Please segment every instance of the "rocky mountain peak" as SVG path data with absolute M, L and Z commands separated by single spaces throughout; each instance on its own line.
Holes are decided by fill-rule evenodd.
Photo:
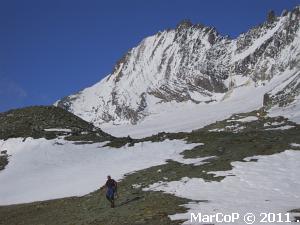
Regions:
M 188 19 L 186 19 L 181 21 L 177 24 L 176 28 L 177 30 L 181 30 L 189 28 L 193 26 L 192 22 Z
M 233 40 L 222 36 L 213 28 L 199 24 L 194 26 L 188 19 L 180 22 L 175 29 L 162 31 L 141 41 L 138 45 L 130 50 L 119 60 L 111 73 L 101 81 L 93 86 L 59 101 L 56 104 L 97 125 L 110 122 L 119 123 L 135 123 L 152 114 L 153 109 L 160 105 L 172 102 L 180 103 L 189 101 L 195 104 L 208 104 L 222 101 L 222 96 L 241 85 L 240 80 L 247 80 L 258 86 L 266 82 L 286 71 L 294 69 L 300 64 L 299 59 L 300 50 L 299 43 L 299 23 L 300 19 L 299 6 L 289 12 L 285 12 L 280 16 L 276 16 L 273 10 L 268 13 L 266 22 L 253 28 Z
M 267 22 L 271 23 L 275 22 L 276 18 L 276 16 L 275 11 L 272 10 L 268 12 L 267 18 Z

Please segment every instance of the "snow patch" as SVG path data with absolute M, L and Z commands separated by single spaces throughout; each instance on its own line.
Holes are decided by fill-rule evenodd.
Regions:
M 44 131 L 51 132 L 69 132 L 69 133 L 73 131 L 70 129 L 56 128 L 50 128 L 48 129 L 44 129 Z
M 249 117 L 240 118 L 242 119 L 232 120 L 227 120 L 227 122 L 234 122 L 232 121 L 239 122 L 250 122 L 258 120 L 259 119 L 255 116 L 247 116 Z
M 279 122 L 275 122 L 277 121 L 273 122 L 269 122 L 264 124 L 264 127 L 277 126 L 279 126 L 285 124 L 285 121 Z
M 285 130 L 290 129 L 295 127 L 296 126 L 286 125 L 284 126 L 273 128 L 268 128 L 264 130 Z
M 131 186 L 135 189 L 137 189 L 141 188 L 142 185 L 140 184 L 134 184 Z
M 164 182 L 159 182 L 151 185 L 143 190 L 148 190 L 162 191 L 193 200 L 205 200 L 205 202 L 192 202 L 186 205 L 189 209 L 187 213 L 171 215 L 170 217 L 173 221 L 178 219 L 187 220 L 184 224 L 189 224 L 190 213 L 196 214 L 200 212 L 205 215 L 211 215 L 219 212 L 224 214 L 237 213 L 244 214 L 247 212 L 251 212 L 257 215 L 262 212 L 283 213 L 293 209 L 299 208 L 300 196 L 299 189 L 300 191 L 300 163 L 300 151 L 287 150 L 281 153 L 268 156 L 256 156 L 257 162 L 236 162 L 232 163 L 233 167 L 231 171 L 212 172 L 218 176 L 227 176 L 220 182 L 206 182 L 202 179 L 198 178 L 184 178 L 180 181 Z M 244 225 L 245 221 L 239 221 L 236 225 Z
M 296 143 L 291 143 L 290 145 L 293 147 L 300 147 L 300 144 Z

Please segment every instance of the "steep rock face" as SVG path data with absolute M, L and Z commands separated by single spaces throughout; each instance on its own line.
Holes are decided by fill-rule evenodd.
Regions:
M 296 72 L 288 79 L 282 84 L 273 90 L 269 92 L 264 95 L 264 106 L 268 108 L 272 108 L 271 107 L 276 105 L 280 107 L 284 107 L 288 105 L 293 102 L 299 104 L 297 101 L 300 99 L 296 98 L 300 95 L 300 68 L 298 65 L 297 68 L 298 72 Z
M 233 39 L 219 35 L 215 29 L 201 25 L 193 25 L 188 21 L 184 21 L 178 25 L 176 29 L 163 31 L 144 39 L 138 46 L 132 49 L 119 60 L 112 72 L 98 83 L 75 94 L 64 98 L 55 103 L 58 106 L 66 109 L 88 121 L 92 122 L 96 125 L 109 122 L 116 123 L 130 123 L 134 124 L 145 117 L 152 114 L 152 108 L 159 104 L 163 105 L 169 102 L 183 102 L 190 101 L 196 104 L 207 104 L 222 101 L 234 89 L 250 82 L 257 86 L 265 85 L 273 78 L 289 70 L 296 71 L 300 64 L 300 33 L 299 29 L 300 13 L 300 7 L 296 8 L 290 12 L 283 12 L 280 17 L 276 17 L 273 12 L 268 13 L 266 22 Z M 292 86 L 282 87 L 288 90 L 293 89 L 293 96 L 299 95 L 299 85 Z M 293 97 L 284 97 L 290 101 Z M 290 96 L 290 91 L 285 92 Z M 266 102 L 270 99 L 266 96 Z

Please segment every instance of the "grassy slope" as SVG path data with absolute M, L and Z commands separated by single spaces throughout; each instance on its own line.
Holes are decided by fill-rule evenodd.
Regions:
M 0 114 L 0 139 L 5 139 L 19 137 L 28 137 L 39 138 L 43 137 L 48 139 L 52 139 L 59 135 L 64 134 L 63 132 L 47 132 L 43 129 L 54 128 L 72 129 L 72 134 L 69 138 L 75 138 L 75 136 L 80 136 L 81 131 L 85 131 L 91 134 L 95 134 L 98 133 L 98 140 L 105 140 L 112 137 L 99 129 L 95 129 L 93 125 L 85 121 L 69 112 L 57 107 L 51 106 L 34 106 L 20 109 L 12 110 Z
M 189 142 L 198 143 L 204 143 L 204 145 L 196 147 L 192 150 L 186 151 L 183 153 L 185 157 L 190 158 L 213 155 L 218 156 L 204 165 L 197 166 L 181 164 L 177 162 L 171 161 L 164 165 L 152 167 L 126 176 L 120 183 L 119 194 L 120 196 L 117 201 L 117 208 L 110 209 L 103 195 L 99 190 L 82 197 L 75 197 L 49 201 L 9 206 L 4 207 L 0 207 L 0 224 L 6 225 L 17 224 L 31 225 L 40 224 L 50 225 L 71 224 L 91 224 L 95 225 L 122 224 L 180 224 L 181 221 L 169 221 L 167 215 L 185 211 L 184 207 L 179 207 L 190 200 L 184 199 L 160 192 L 143 192 L 140 188 L 136 189 L 132 188 L 132 184 L 140 184 L 145 187 L 152 183 L 165 179 L 172 180 L 178 180 L 185 176 L 190 177 L 200 177 L 207 180 L 220 180 L 220 177 L 216 178 L 206 172 L 212 171 L 225 170 L 231 169 L 231 162 L 236 161 L 241 161 L 246 157 L 250 157 L 256 155 L 268 155 L 281 152 L 287 149 L 292 149 L 289 143 L 300 143 L 300 126 L 294 124 L 280 117 L 275 119 L 269 118 L 264 118 L 247 124 L 245 129 L 239 133 L 227 132 L 209 132 L 208 130 L 216 128 L 223 128 L 234 123 L 232 122 L 221 121 L 199 130 L 189 133 L 163 133 L 141 140 L 133 140 L 132 143 L 149 140 L 154 141 L 160 141 L 167 138 L 172 139 L 184 139 Z M 267 122 L 273 122 L 275 121 L 296 126 L 294 128 L 287 130 L 266 131 L 263 125 Z M 204 203 L 208 200 L 203 199 Z

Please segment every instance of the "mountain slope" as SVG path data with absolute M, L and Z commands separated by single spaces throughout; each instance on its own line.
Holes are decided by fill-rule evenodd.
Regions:
M 272 11 L 268 16 L 267 21 L 234 39 L 222 36 L 213 28 L 200 25 L 194 25 L 187 21 L 180 23 L 176 29 L 163 31 L 144 39 L 139 45 L 123 56 L 115 66 L 113 72 L 96 84 L 77 93 L 59 100 L 55 104 L 98 126 L 102 125 L 114 133 L 115 125 L 129 124 L 145 124 L 148 119 L 160 124 L 163 119 L 167 124 L 174 123 L 174 120 L 165 120 L 164 112 L 171 112 L 177 115 L 183 114 L 190 111 L 211 113 L 222 108 L 223 103 L 231 99 L 239 104 L 249 101 L 255 103 L 246 108 L 240 107 L 229 111 L 221 118 L 210 118 L 209 123 L 224 118 L 236 112 L 249 111 L 262 107 L 264 93 L 270 92 L 292 76 L 299 71 L 300 37 L 299 23 L 300 19 L 300 7 L 296 8 L 289 12 L 284 12 L 277 18 Z M 208 118 L 204 117 L 201 121 L 194 121 L 196 128 L 207 124 Z M 298 94 L 298 85 L 291 96 L 288 91 L 289 104 Z M 177 128 L 188 129 L 184 124 L 178 124 Z M 276 93 L 288 87 L 282 86 Z M 158 131 L 165 130 L 163 125 Z M 228 109 L 235 107 L 234 106 L 227 105 Z M 186 120 L 191 118 L 181 118 Z M 246 95 L 247 99 L 243 99 Z M 182 107 L 186 109 L 182 111 Z

